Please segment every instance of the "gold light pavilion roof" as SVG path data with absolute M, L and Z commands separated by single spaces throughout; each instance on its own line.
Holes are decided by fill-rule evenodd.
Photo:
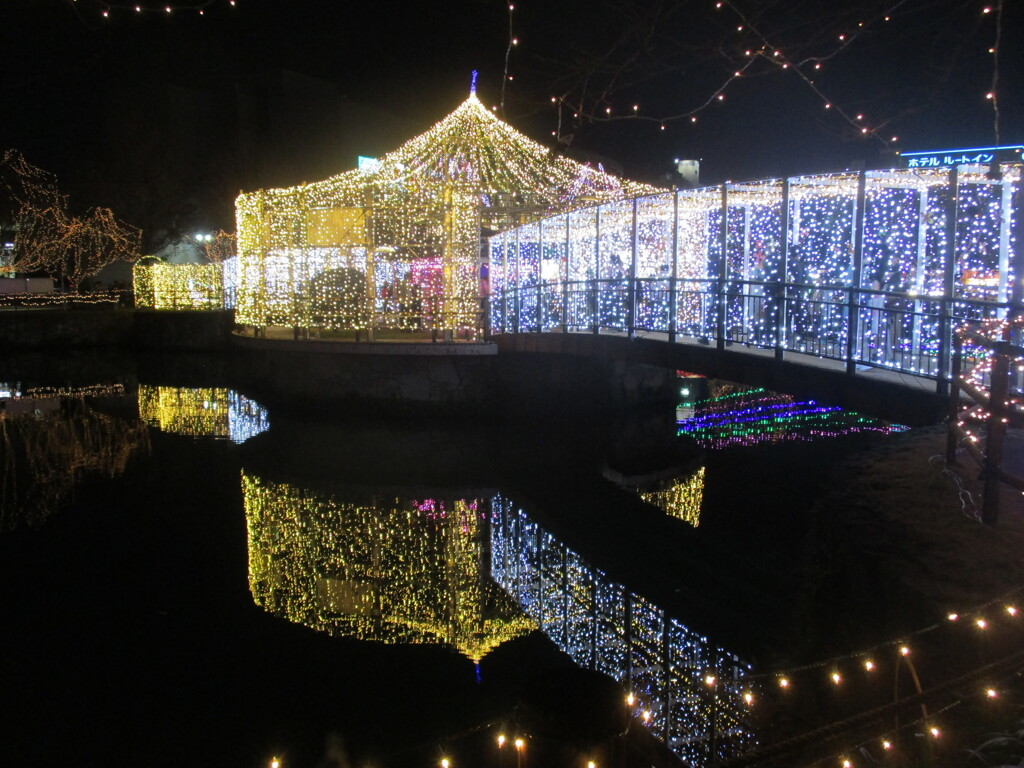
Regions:
M 472 92 L 459 107 L 424 133 L 411 139 L 379 160 L 379 165 L 370 170 L 350 170 L 319 182 L 263 191 L 268 200 L 296 195 L 314 198 L 346 199 L 349 204 L 364 203 L 366 188 L 376 188 L 378 194 L 398 191 L 396 185 L 407 193 L 414 189 L 433 188 L 456 188 L 485 195 L 499 193 L 535 196 L 541 204 L 558 211 L 596 201 L 629 197 L 661 191 L 650 185 L 620 179 L 603 171 L 560 155 L 520 133 L 485 108 Z

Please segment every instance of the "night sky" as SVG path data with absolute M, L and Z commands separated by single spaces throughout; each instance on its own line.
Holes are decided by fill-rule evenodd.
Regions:
M 379 155 L 429 127 L 466 98 L 472 69 L 479 70 L 479 96 L 489 106 L 500 104 L 507 52 L 504 111 L 507 120 L 533 138 L 631 177 L 670 186 L 674 157 L 701 158 L 703 183 L 896 164 L 893 151 L 1022 143 L 1022 12 L 1018 3 L 946 0 L 726 0 L 565 0 L 515 0 L 511 17 L 505 0 L 345 3 L 333 0 L 226 0 L 192 3 L 104 3 L 93 0 L 5 0 L 0 7 L 0 55 L 4 66 L 0 149 L 18 148 L 31 163 L 56 173 L 77 207 L 104 205 L 148 232 L 164 227 L 233 229 L 233 199 L 239 191 L 311 181 L 354 167 L 357 155 Z M 998 64 L 999 137 L 989 93 Z

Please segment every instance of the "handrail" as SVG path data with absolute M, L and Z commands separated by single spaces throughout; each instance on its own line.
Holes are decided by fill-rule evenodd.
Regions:
M 950 396 L 946 456 L 946 465 L 955 464 L 958 445 L 962 444 L 967 453 L 981 467 L 981 477 L 984 482 L 981 521 L 993 526 L 998 520 L 1002 483 L 1024 491 L 1024 477 L 1007 471 L 1002 467 L 1006 434 L 1010 426 L 1024 426 L 1024 413 L 1010 398 L 1012 371 L 1011 359 L 1020 360 L 1024 355 L 1024 349 L 1009 342 L 1010 333 L 1020 321 L 1016 318 L 999 325 L 994 329 L 1001 338 L 993 338 L 979 328 L 962 327 L 955 331 L 952 365 L 953 376 Z M 965 342 L 981 348 L 988 354 L 967 372 L 962 371 Z M 985 422 L 985 450 L 978 448 L 979 437 L 965 428 L 965 417 Z M 988 392 L 980 383 L 983 377 L 982 367 L 988 364 Z M 962 396 L 966 396 L 969 405 L 963 407 Z

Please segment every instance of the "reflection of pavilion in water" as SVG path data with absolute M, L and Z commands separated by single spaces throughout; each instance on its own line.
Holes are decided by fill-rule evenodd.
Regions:
M 691 765 L 705 765 L 737 755 L 755 744 L 755 737 L 747 725 L 743 694 L 751 688 L 744 678 L 748 669 L 737 657 L 711 644 L 645 599 L 614 582 L 544 530 L 508 500 L 497 496 L 493 501 L 492 545 L 494 578 L 540 626 L 543 631 L 579 665 L 609 674 L 632 692 L 653 733 Z M 707 675 L 714 675 L 714 685 L 708 685 Z
M 671 516 L 690 524 L 695 528 L 699 526 L 705 479 L 705 467 L 699 467 L 686 477 L 669 478 L 655 482 L 652 486 L 637 488 L 640 498 Z
M 165 432 L 196 437 L 225 438 L 235 443 L 241 443 L 269 428 L 269 420 L 266 410 L 259 404 L 232 390 L 221 388 L 185 388 L 147 385 L 140 384 L 138 390 L 139 413 L 143 420 Z
M 489 576 L 487 503 L 477 500 L 375 498 L 356 503 L 262 479 L 242 471 L 242 488 L 248 525 L 250 588 L 256 603 L 273 614 L 330 634 L 388 643 L 430 643 L 451 646 L 476 663 L 499 644 L 537 629 Z
M 677 467 L 643 476 L 625 476 L 608 467 L 603 472 L 605 478 L 626 489 L 633 491 L 644 501 L 662 511 L 666 514 L 689 524 L 695 528 L 699 526 L 705 482 L 705 469 L 702 465 L 688 468 Z
M 130 459 L 138 450 L 149 450 L 149 439 L 145 424 L 137 419 L 127 419 L 97 410 L 89 401 L 89 397 L 123 397 L 124 389 L 122 385 L 23 389 L 16 385 L 0 384 L 0 531 L 13 529 L 22 523 L 37 524 L 42 522 L 70 496 L 76 484 L 89 475 L 101 474 L 113 477 L 123 474 Z

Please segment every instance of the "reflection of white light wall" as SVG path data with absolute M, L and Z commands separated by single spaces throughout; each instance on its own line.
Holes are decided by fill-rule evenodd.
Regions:
M 749 666 L 666 614 L 662 609 L 610 579 L 529 518 L 508 499 L 498 496 L 492 498 L 491 576 L 565 653 L 581 666 L 601 671 L 622 683 L 636 697 L 635 708 L 651 713 L 646 726 L 689 764 L 698 768 L 708 765 L 707 745 L 701 739 L 712 726 L 722 735 L 715 760 L 736 755 L 758 743 L 748 724 L 743 693 L 753 690 Z M 704 677 L 710 669 L 718 671 L 717 697 L 709 702 Z
M 258 403 L 230 389 L 227 393 L 228 405 L 228 413 L 229 439 L 235 443 L 241 443 L 269 429 L 270 425 L 268 412 Z

